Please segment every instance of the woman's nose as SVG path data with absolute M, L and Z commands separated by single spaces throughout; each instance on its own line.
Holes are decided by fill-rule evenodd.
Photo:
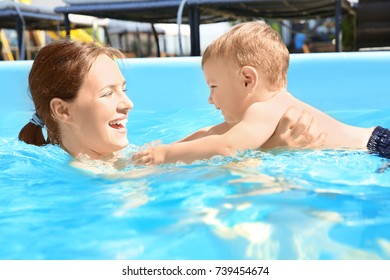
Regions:
M 134 105 L 133 103 L 128 96 L 125 93 L 122 95 L 122 99 L 119 105 L 119 106 L 121 110 L 126 110 L 127 112 L 131 110 L 132 109 Z

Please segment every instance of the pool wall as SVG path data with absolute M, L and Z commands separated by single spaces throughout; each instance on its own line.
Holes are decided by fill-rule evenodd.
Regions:
M 299 98 L 322 110 L 351 110 L 367 109 L 380 110 L 388 108 L 390 103 L 390 52 L 358 52 L 350 53 L 292 54 L 288 77 L 289 91 Z M 134 110 L 157 110 L 181 108 L 206 108 L 211 106 L 207 103 L 209 91 L 203 77 L 199 57 L 188 57 L 184 58 L 156 58 L 126 59 L 119 64 L 128 83 L 128 93 L 135 105 Z M 0 95 L 2 100 L 0 114 L 0 136 L 9 137 L 15 137 L 24 123 L 28 121 L 33 111 L 33 105 L 28 92 L 28 74 L 33 61 L 18 61 L 14 62 L 4 61 L 0 63 L 0 82 L 1 86 Z M 16 118 L 21 122 L 15 122 Z

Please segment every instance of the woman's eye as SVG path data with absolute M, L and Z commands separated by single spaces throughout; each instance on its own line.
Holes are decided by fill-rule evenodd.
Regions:
M 113 91 L 109 91 L 111 92 L 107 92 L 102 95 L 102 97 L 104 97 L 111 96 L 113 93 Z

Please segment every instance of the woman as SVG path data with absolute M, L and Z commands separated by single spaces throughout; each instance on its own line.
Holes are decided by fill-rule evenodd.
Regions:
M 45 46 L 38 52 L 29 75 L 29 87 L 36 111 L 29 123 L 24 126 L 19 134 L 19 139 L 29 144 L 40 146 L 48 144 L 57 144 L 75 158 L 82 154 L 92 159 L 108 160 L 114 157 L 114 153 L 126 147 L 128 143 L 126 125 L 128 114 L 134 105 L 126 94 L 126 82 L 114 59 L 124 57 L 120 51 L 107 47 L 103 47 L 93 43 L 82 43 L 64 40 L 51 43 Z M 315 123 L 307 112 L 303 112 L 300 116 L 294 108 L 290 108 L 286 112 L 273 136 L 263 147 L 268 148 L 274 148 L 278 146 L 303 147 L 311 147 L 320 146 L 326 135 L 317 131 Z M 42 130 L 45 125 L 47 130 L 47 139 L 44 138 Z

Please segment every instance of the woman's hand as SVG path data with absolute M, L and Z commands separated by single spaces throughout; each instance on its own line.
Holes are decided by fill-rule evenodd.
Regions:
M 167 145 L 161 145 L 159 146 L 151 147 L 151 148 L 141 151 L 135 154 L 131 159 L 132 162 L 137 165 L 156 165 L 164 163 L 165 161 L 167 150 Z
M 301 113 L 294 107 L 289 107 L 282 117 L 274 133 L 261 148 L 266 149 L 270 149 L 278 147 L 303 148 L 317 148 L 323 145 L 328 133 L 320 131 L 318 127 L 318 123 L 316 119 L 312 117 L 308 111 L 302 111 Z

